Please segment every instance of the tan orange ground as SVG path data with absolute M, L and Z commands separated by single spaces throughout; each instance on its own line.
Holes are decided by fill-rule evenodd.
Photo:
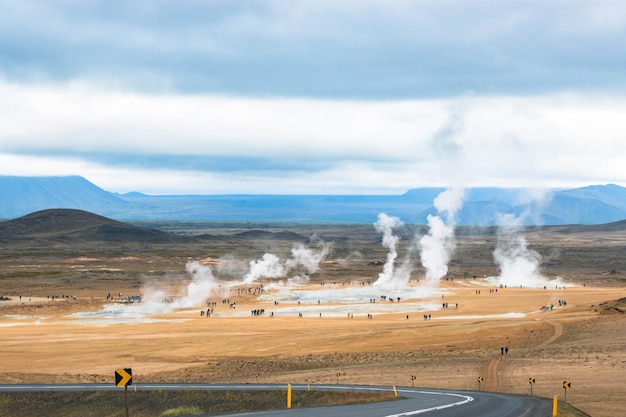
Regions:
M 364 314 L 353 317 L 285 316 L 268 317 L 274 306 L 270 301 L 257 301 L 254 297 L 230 295 L 240 312 L 263 307 L 267 313 L 260 317 L 200 317 L 198 309 L 151 317 L 164 321 L 148 323 L 95 325 L 88 320 L 67 316 L 74 312 L 98 311 L 105 301 L 81 294 L 77 300 L 55 301 L 23 295 L 22 302 L 4 301 L 0 313 L 1 352 L 0 357 L 0 382 L 113 382 L 115 368 L 131 367 L 136 383 L 149 382 L 197 381 L 204 382 L 335 383 L 339 371 L 341 383 L 412 385 L 411 375 L 417 375 L 415 386 L 463 389 L 478 389 L 477 376 L 485 377 L 484 389 L 515 393 L 529 393 L 529 377 L 535 377 L 534 394 L 550 397 L 563 394 L 562 381 L 572 381 L 567 401 L 596 417 L 626 415 L 626 391 L 623 385 L 626 372 L 626 320 L 623 314 L 604 311 L 598 304 L 626 296 L 625 288 L 574 287 L 565 289 L 500 289 L 497 294 L 490 294 L 488 287 L 464 283 L 443 282 L 450 308 L 432 312 L 432 320 L 423 321 L 423 312 L 416 311 L 406 302 L 407 312 L 375 315 L 371 321 Z M 229 306 L 218 303 L 215 313 L 229 313 Z M 525 313 L 520 317 L 494 317 L 505 313 Z M 501 344 L 511 349 L 508 355 L 500 356 Z M 555 310 L 542 312 L 540 308 L 552 304 L 556 306 Z M 558 299 L 567 299 L 567 306 L 558 308 Z M 434 297 L 432 303 L 439 304 L 442 299 Z

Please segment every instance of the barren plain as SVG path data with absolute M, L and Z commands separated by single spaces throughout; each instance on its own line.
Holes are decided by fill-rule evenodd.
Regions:
M 90 229 L 72 228 L 77 219 L 55 220 L 55 226 L 32 232 L 27 222 L 9 232 L 0 225 L 0 326 L 3 344 L 0 353 L 0 383 L 114 382 L 114 369 L 132 368 L 134 382 L 273 383 L 348 383 L 479 390 L 478 377 L 485 378 L 480 389 L 513 393 L 530 393 L 529 378 L 534 378 L 533 395 L 564 397 L 563 381 L 572 382 L 566 401 L 595 417 L 625 415 L 626 393 L 623 383 L 626 372 L 626 290 L 626 225 L 568 226 L 526 229 L 522 234 L 528 247 L 541 255 L 540 271 L 547 285 L 538 287 L 502 285 L 492 278 L 500 274 L 492 256 L 498 238 L 493 228 L 458 228 L 456 245 L 447 275 L 436 283 L 427 283 L 412 240 L 425 230 L 415 227 L 396 232 L 399 238 L 397 265 L 413 255 L 409 278 L 399 289 L 375 286 L 389 253 L 372 225 L 281 225 L 147 224 L 177 238 L 142 237 L 142 229 L 97 235 Z M 304 247 L 319 255 L 316 270 L 294 269 L 280 278 L 250 277 L 252 267 L 270 253 L 283 260 L 294 259 L 294 249 Z M 124 303 L 129 295 L 141 295 L 142 303 Z M 201 293 L 199 302 L 189 295 Z M 85 225 L 101 221 L 89 218 Z

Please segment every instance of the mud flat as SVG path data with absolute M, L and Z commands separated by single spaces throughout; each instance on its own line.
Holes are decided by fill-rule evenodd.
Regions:
M 618 287 L 572 286 L 545 288 L 501 288 L 480 280 L 447 281 L 425 288 L 415 281 L 401 291 L 385 291 L 360 283 L 311 283 L 287 289 L 276 285 L 256 294 L 247 286 L 222 287 L 209 301 L 213 314 L 202 314 L 208 307 L 178 308 L 165 303 L 160 305 L 112 303 L 106 299 L 86 297 L 59 300 L 23 295 L 21 301 L 3 301 L 0 319 L 3 342 L 0 381 L 4 383 L 38 382 L 113 382 L 115 368 L 132 367 L 136 383 L 184 381 L 203 382 L 334 383 L 338 372 L 343 383 L 380 384 L 465 389 L 478 389 L 477 376 L 485 377 L 484 389 L 515 393 L 529 393 L 529 377 L 537 379 L 532 393 L 543 396 L 563 395 L 562 381 L 572 381 L 567 401 L 595 416 L 617 415 L 626 408 L 626 394 L 620 385 L 626 370 L 624 301 L 606 302 L 626 298 L 626 289 Z M 500 346 L 509 347 L 509 354 L 501 355 Z M 264 310 L 263 315 L 252 315 L 252 310 Z

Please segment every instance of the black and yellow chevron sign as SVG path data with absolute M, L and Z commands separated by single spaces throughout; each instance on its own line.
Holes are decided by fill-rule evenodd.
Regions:
M 416 379 L 416 375 L 411 375 L 411 380 L 415 381 Z
M 531 378 L 533 377 L 529 378 L 529 383 L 531 384 L 535 384 L 536 381 L 535 378 Z
M 115 370 L 115 374 L 116 386 L 119 387 L 124 387 L 128 385 L 132 385 L 132 369 L 130 368 L 126 368 L 124 369 L 119 369 Z
M 481 376 L 478 377 L 478 382 L 481 383 L 484 381 L 484 378 Z
M 570 389 L 571 389 L 571 382 L 567 381 L 563 381 L 563 388 L 567 390 Z

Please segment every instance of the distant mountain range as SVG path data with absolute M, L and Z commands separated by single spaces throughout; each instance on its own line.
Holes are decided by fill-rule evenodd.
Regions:
M 417 188 L 395 196 L 329 195 L 185 195 L 151 196 L 139 193 L 118 194 L 105 191 L 82 177 L 24 177 L 0 176 L 0 219 L 13 219 L 41 210 L 56 208 L 67 208 L 83 210 L 118 220 L 216 221 L 221 222 L 283 222 L 306 223 L 374 223 L 381 212 L 398 217 L 407 224 L 426 224 L 428 214 L 437 214 L 432 202 L 445 188 Z M 463 206 L 457 214 L 457 223 L 464 225 L 494 225 L 499 214 L 509 214 L 521 217 L 526 225 L 602 224 L 626 219 L 626 188 L 609 184 L 570 189 L 545 190 L 540 199 L 534 199 L 532 193 L 524 189 L 494 188 L 472 188 L 466 190 Z

